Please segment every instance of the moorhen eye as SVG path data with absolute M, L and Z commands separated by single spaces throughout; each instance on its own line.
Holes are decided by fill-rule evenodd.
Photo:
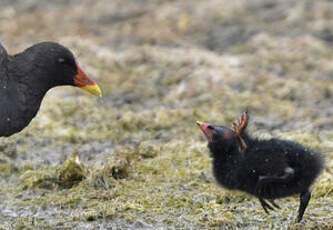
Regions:
M 65 64 L 65 59 L 64 58 L 60 58 L 57 60 L 59 64 Z

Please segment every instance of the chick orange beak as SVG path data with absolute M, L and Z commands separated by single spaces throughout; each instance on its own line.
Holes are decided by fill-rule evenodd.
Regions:
M 211 130 L 209 128 L 210 124 L 199 121 L 196 122 L 197 124 L 205 135 L 208 141 L 211 142 L 213 141 L 213 138 Z
M 96 96 L 102 96 L 102 92 L 98 85 L 82 70 L 78 63 L 76 63 L 78 74 L 75 76 L 74 81 L 75 85 L 88 92 Z

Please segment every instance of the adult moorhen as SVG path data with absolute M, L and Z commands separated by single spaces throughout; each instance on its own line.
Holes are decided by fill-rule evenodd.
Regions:
M 35 116 L 39 109 L 42 100 L 48 90 L 57 86 L 70 85 L 79 87 L 95 95 L 102 95 L 101 91 L 97 84 L 85 74 L 69 49 L 59 44 L 52 42 L 43 42 L 34 45 L 21 53 L 14 55 L 8 55 L 4 48 L 0 43 L 0 136 L 9 136 L 18 132 L 25 128 Z

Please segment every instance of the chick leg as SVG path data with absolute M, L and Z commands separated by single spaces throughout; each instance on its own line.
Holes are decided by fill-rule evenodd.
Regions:
M 301 221 L 306 208 L 308 204 L 311 197 L 311 193 L 308 191 L 301 193 L 300 196 L 300 204 L 298 212 L 297 222 L 300 222 Z

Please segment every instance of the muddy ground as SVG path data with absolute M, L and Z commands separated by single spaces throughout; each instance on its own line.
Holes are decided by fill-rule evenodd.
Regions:
M 1 0 L 0 5 L 0 40 L 10 53 L 16 53 L 37 42 L 48 40 L 57 41 L 71 48 L 84 69 L 102 88 L 104 96 L 97 99 L 78 89 L 67 87 L 52 89 L 44 100 L 39 114 L 24 131 L 9 138 L 0 138 L 0 229 L 45 229 L 167 228 L 273 229 L 333 229 L 333 223 L 333 24 L 333 2 L 328 0 L 234 0 L 178 0 L 70 0 L 49 1 L 27 0 Z M 216 185 L 213 178 L 205 139 L 195 124 L 196 119 L 229 125 L 246 108 L 251 112 L 250 130 L 256 137 L 267 138 L 272 136 L 298 141 L 325 154 L 327 167 L 312 188 L 313 195 L 302 223 L 294 223 L 299 200 L 296 196 L 279 200 L 282 210 L 266 215 L 255 198 L 239 192 L 229 192 Z

